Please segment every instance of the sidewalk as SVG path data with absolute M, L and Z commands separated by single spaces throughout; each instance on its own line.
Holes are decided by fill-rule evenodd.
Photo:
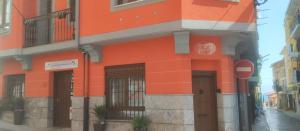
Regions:
M 7 123 L 6 123 L 2 121 L 0 121 L 0 131 L 36 131 L 23 125 L 14 125 Z
M 255 123 L 256 124 L 252 125 L 252 131 L 269 131 L 269 129 L 267 121 L 265 115 L 262 114 L 258 116 L 257 117 L 255 121 Z
M 300 131 L 300 121 L 296 119 L 293 117 L 291 117 L 280 111 L 274 108 L 268 108 L 264 109 L 266 110 L 265 114 L 270 130 L 271 131 Z
M 15 125 L 11 124 L 1 121 L 0 122 L 0 131 L 71 131 L 71 129 L 57 129 L 53 128 L 41 129 L 36 129 L 30 128 L 26 126 L 22 125 Z
M 300 121 L 300 114 L 295 113 L 297 112 L 291 111 L 285 111 L 278 109 L 277 110 L 279 111 L 290 117 L 294 118 Z

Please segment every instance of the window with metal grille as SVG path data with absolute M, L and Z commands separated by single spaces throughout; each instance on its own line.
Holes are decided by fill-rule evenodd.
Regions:
M 25 75 L 10 75 L 6 77 L 6 92 L 5 96 L 9 98 L 13 98 L 24 97 L 24 91 L 25 83 L 24 78 L 25 80 Z
M 12 0 L 0 0 L 0 33 L 4 33 L 8 31 L 10 27 L 11 15 L 11 6 Z
M 129 119 L 135 116 L 140 116 L 144 114 L 145 109 L 144 105 L 145 87 L 145 65 L 143 64 L 134 64 L 132 65 L 127 65 L 113 66 L 107 67 L 105 68 L 106 78 L 106 93 L 107 99 L 108 117 L 112 119 Z

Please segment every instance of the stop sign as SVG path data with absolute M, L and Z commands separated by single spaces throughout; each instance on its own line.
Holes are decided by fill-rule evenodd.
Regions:
M 248 60 L 239 60 L 241 61 L 237 61 L 235 65 L 235 69 L 236 77 L 240 79 L 247 79 L 251 77 L 253 75 L 254 71 L 254 63 L 253 65 L 252 61 Z

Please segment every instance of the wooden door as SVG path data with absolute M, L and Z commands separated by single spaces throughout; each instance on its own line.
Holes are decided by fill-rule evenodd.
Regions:
M 216 86 L 215 73 L 213 72 L 198 72 L 194 71 L 193 74 L 192 81 L 192 85 L 194 97 L 194 113 L 195 127 L 195 131 L 216 131 L 218 130 L 217 121 L 217 112 L 216 91 Z
M 54 127 L 71 127 L 71 122 L 69 114 L 69 110 L 71 106 L 71 100 L 72 76 L 72 71 L 66 71 L 62 72 L 58 72 L 54 73 L 54 116 L 53 121 Z

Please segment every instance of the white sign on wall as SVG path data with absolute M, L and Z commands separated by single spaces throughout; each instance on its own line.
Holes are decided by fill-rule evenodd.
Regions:
M 55 70 L 68 69 L 77 68 L 78 66 L 78 59 L 73 59 L 71 60 L 56 61 L 50 62 L 46 62 L 45 65 L 45 70 Z
M 196 45 L 196 53 L 200 55 L 212 55 L 216 52 L 216 48 L 217 48 L 215 44 L 210 42 L 206 43 L 200 43 Z

